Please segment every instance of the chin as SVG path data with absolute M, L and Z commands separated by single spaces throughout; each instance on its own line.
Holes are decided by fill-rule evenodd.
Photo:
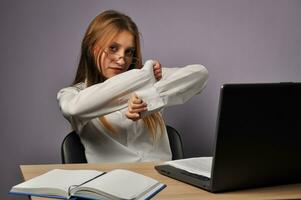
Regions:
M 113 76 L 124 73 L 126 71 L 116 71 L 112 72 L 112 74 Z
M 112 78 L 112 77 L 117 75 L 120 74 L 124 73 L 126 71 L 118 70 L 108 70 L 106 74 L 104 74 L 107 79 Z
M 118 73 L 114 73 L 110 74 L 107 76 L 106 75 L 107 79 L 108 79 L 113 77 L 119 74 L 124 73 L 122 72 Z

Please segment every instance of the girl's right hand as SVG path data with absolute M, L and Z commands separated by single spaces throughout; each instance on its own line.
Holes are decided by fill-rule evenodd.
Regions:
M 147 109 L 147 104 L 134 93 L 133 93 L 130 98 L 128 102 L 128 110 L 125 115 L 126 115 L 127 118 L 132 120 L 135 121 L 139 120 L 141 117 L 140 112 L 146 111 Z
M 162 68 L 161 63 L 157 60 L 152 61 L 154 62 L 153 69 L 154 75 L 157 81 L 161 80 L 162 76 Z

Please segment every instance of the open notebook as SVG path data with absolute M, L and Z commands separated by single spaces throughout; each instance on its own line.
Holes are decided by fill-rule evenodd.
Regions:
M 77 197 L 92 199 L 101 199 L 132 200 L 149 199 L 151 198 L 165 187 L 165 185 L 152 178 L 127 170 L 119 169 L 113 170 L 107 173 L 94 170 L 69 170 L 55 169 L 46 173 L 12 187 L 10 193 L 14 194 L 38 196 L 42 197 L 66 199 L 73 199 Z

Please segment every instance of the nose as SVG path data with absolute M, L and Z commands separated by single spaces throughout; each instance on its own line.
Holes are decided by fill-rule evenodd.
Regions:
M 119 51 L 121 52 L 117 52 L 117 57 L 116 62 L 120 65 L 124 65 L 126 63 L 125 58 L 125 52 L 121 50 Z
M 116 63 L 118 63 L 119 65 L 123 65 L 127 62 L 125 62 L 125 58 L 123 57 L 118 57 L 118 60 L 117 58 Z

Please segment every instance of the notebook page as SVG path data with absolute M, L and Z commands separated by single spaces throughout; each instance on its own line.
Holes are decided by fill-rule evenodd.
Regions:
M 150 190 L 151 188 L 159 183 L 158 181 L 146 176 L 127 170 L 117 169 L 111 171 L 97 179 L 95 179 L 85 184 L 81 188 L 77 188 L 75 193 L 83 194 L 84 196 L 85 190 L 95 191 L 97 193 L 101 194 L 105 194 L 104 196 L 110 197 L 114 197 L 117 199 L 133 199 L 140 195 L 144 192 Z
M 211 171 L 212 161 L 212 157 L 195 157 L 197 158 L 192 158 L 176 160 L 172 161 L 165 162 L 164 164 L 170 165 L 177 168 L 196 174 L 205 176 L 209 178 L 211 177 Z
M 68 196 L 68 188 L 72 185 L 79 185 L 103 173 L 103 172 L 92 170 L 69 170 L 55 169 L 46 173 L 24 182 L 13 187 L 12 192 L 27 192 L 37 194 L 44 194 L 53 195 Z

